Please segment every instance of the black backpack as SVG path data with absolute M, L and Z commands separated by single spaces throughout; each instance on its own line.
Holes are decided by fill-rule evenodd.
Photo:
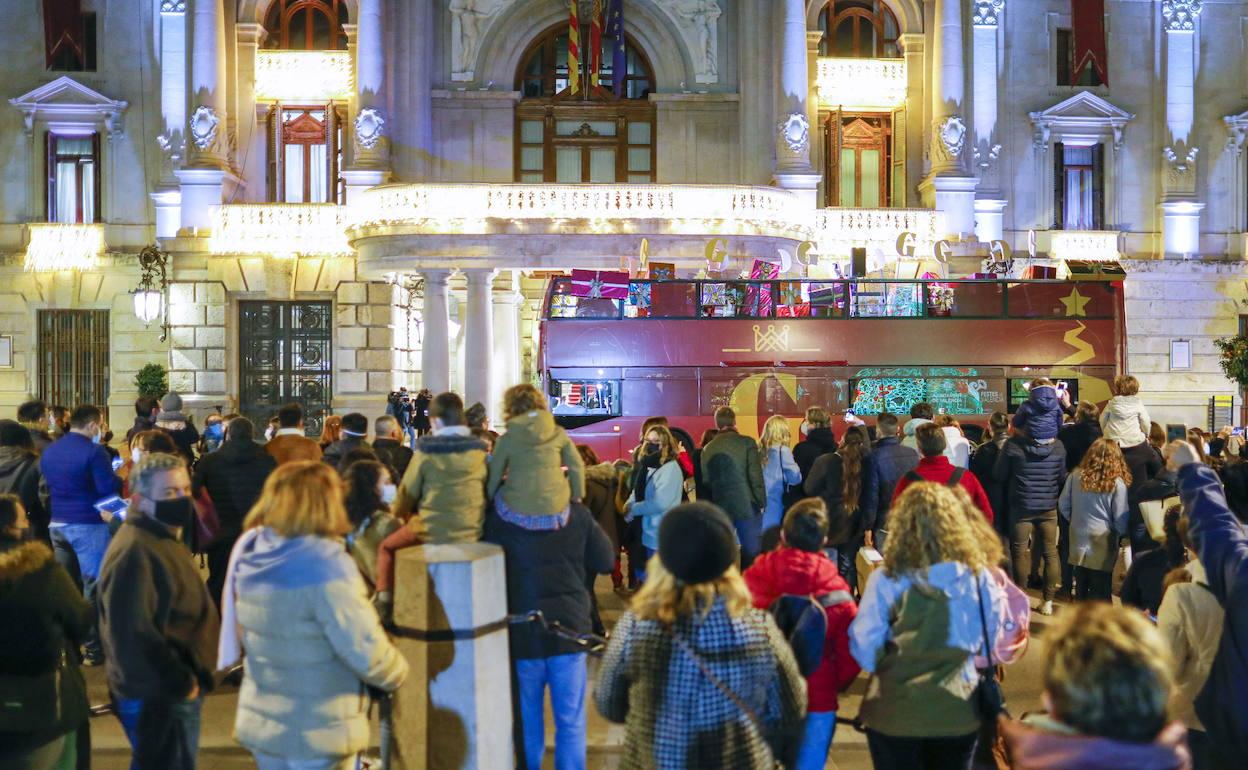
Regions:
M 960 467 L 957 467 L 946 484 L 947 487 L 952 488 L 959 486 L 961 480 L 965 474 L 966 470 Z M 904 478 L 911 483 L 929 481 L 919 475 L 914 469 L 906 473 Z
M 778 597 L 768 608 L 781 632 L 789 643 L 800 672 L 805 678 L 817 670 L 822 662 L 828 627 L 826 609 L 853 600 L 849 592 L 839 590 L 817 595 L 805 595 L 785 594 Z

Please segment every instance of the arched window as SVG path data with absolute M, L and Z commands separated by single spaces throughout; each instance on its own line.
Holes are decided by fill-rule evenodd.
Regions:
M 820 47 L 820 56 L 860 58 L 900 58 L 900 50 L 898 45 L 899 27 L 895 16 L 882 0 L 831 0 L 819 15 L 819 28 L 824 34 Z
M 346 0 L 274 0 L 265 18 L 266 39 L 263 47 L 270 49 L 309 50 L 347 50 L 347 39 L 343 27 L 348 21 Z
M 655 109 L 647 98 L 654 87 L 653 71 L 644 53 L 626 37 L 622 93 L 617 97 L 614 90 L 616 74 L 613 64 L 614 40 L 604 34 L 597 86 L 592 85 L 586 51 L 579 93 L 568 92 L 568 32 L 566 24 L 549 29 L 526 50 L 516 75 L 516 88 L 523 96 L 516 109 L 515 180 L 528 183 L 651 183 L 655 181 Z M 579 37 L 583 44 L 590 39 L 589 24 L 584 25 Z

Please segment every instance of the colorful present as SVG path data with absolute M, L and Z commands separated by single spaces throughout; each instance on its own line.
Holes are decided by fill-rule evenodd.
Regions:
M 757 280 L 773 280 L 778 278 L 780 273 L 780 265 L 762 260 L 754 260 L 749 278 Z
M 676 280 L 676 267 L 674 263 L 655 263 L 653 262 L 649 264 L 649 278 L 652 280 Z
M 642 283 L 634 282 L 629 284 L 629 291 L 628 304 L 632 306 L 643 307 L 649 307 L 651 304 L 651 284 L 647 283 Z
M 704 306 L 722 306 L 728 304 L 727 286 L 723 283 L 703 283 L 702 290 L 701 304 Z
M 627 299 L 629 295 L 629 275 L 625 272 L 594 271 L 586 270 L 573 270 L 571 276 L 572 289 L 570 294 L 580 297 L 618 299 Z
M 1031 265 L 1024 268 L 1022 275 L 1023 280 L 1051 280 L 1056 279 L 1056 268 L 1051 266 L 1045 266 Z
M 811 306 L 807 303 L 799 303 L 801 304 L 783 305 L 779 306 L 777 310 L 777 316 L 786 318 L 809 317 L 811 314 Z

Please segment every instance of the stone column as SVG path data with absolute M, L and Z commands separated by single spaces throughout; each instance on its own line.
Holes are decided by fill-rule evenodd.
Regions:
M 778 96 L 775 180 L 779 186 L 796 192 L 813 208 L 816 204 L 816 190 L 821 177 L 811 165 L 810 122 L 808 116 L 808 101 L 810 86 L 805 0 L 781 0 L 775 4 L 781 14 L 781 57 Z
M 1160 206 L 1163 216 L 1163 255 L 1187 257 L 1198 254 L 1200 247 L 1200 213 L 1205 204 L 1198 200 L 1196 185 L 1197 160 L 1199 149 L 1190 143 L 1194 119 L 1194 83 L 1196 72 L 1196 28 L 1202 8 L 1202 0 L 1163 0 L 1162 13 L 1165 42 L 1165 71 L 1167 144 L 1163 151 L 1164 193 Z
M 976 179 L 967 173 L 964 152 L 969 132 L 965 116 L 965 82 L 962 5 L 961 0 L 936 0 L 934 7 L 931 104 L 930 147 L 931 170 L 920 187 L 926 204 L 944 212 L 947 235 L 959 238 L 970 238 L 974 232 L 974 200 Z
M 520 383 L 520 355 L 519 310 L 523 297 L 518 290 L 515 272 L 510 272 L 500 284 L 496 285 L 493 295 L 493 367 L 490 400 L 487 404 L 492 421 L 496 424 L 501 423 L 501 410 L 502 394 L 507 388 Z
M 400 550 L 396 559 L 395 603 L 396 645 L 412 667 L 407 682 L 395 695 L 393 759 L 398 770 L 436 770 L 459 767 L 468 770 L 510 770 L 513 766 L 512 715 L 504 553 L 498 546 L 485 543 L 455 545 L 428 545 Z
M 190 92 L 190 113 L 187 124 L 189 160 L 188 166 L 176 173 L 183 190 L 181 225 L 184 230 L 203 230 L 211 225 L 212 206 L 221 204 L 221 188 L 228 164 L 226 76 L 225 23 L 223 0 L 192 0 L 192 36 Z
M 384 33 L 382 14 L 382 0 L 359 0 L 358 20 L 355 37 L 356 93 L 356 111 L 349 133 L 354 136 L 352 166 L 342 172 L 347 188 L 348 203 L 366 188 L 385 183 L 389 178 L 389 144 L 387 135 L 390 128 L 384 88 L 385 66 Z
M 448 280 L 451 273 L 447 270 L 426 270 L 423 274 L 424 287 L 422 317 L 421 359 L 422 363 L 422 386 L 431 390 L 436 394 L 448 390 L 450 386 L 449 324 L 448 309 Z
M 186 66 L 186 0 L 177 0 L 161 4 L 159 19 L 160 78 L 161 110 L 164 126 L 157 138 L 161 151 L 161 167 L 159 179 L 151 195 L 156 213 L 156 237 L 161 238 L 174 238 L 181 226 L 181 194 L 174 170 L 184 162 L 186 151 L 187 121 L 186 98 L 187 93 Z
M 972 69 L 973 117 L 973 140 L 972 153 L 979 181 L 975 204 L 975 230 L 978 240 L 986 242 L 1001 239 L 1003 232 L 1003 211 L 1007 203 L 1000 192 L 1000 174 L 998 162 L 1002 147 L 997 141 L 999 73 L 998 31 L 1006 0 L 975 0 L 972 5 L 973 64 Z
M 467 310 L 465 332 L 464 380 L 465 400 L 468 405 L 478 401 L 490 408 L 493 392 L 492 370 L 493 366 L 493 316 L 491 293 L 495 269 L 464 269 L 467 284 L 466 291 Z

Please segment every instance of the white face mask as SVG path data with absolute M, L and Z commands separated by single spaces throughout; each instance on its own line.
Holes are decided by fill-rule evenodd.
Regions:
M 391 505 L 397 496 L 397 487 L 393 484 L 384 484 L 380 490 L 380 497 L 382 502 L 387 505 Z
M 137 465 L 142 459 L 142 452 L 139 448 L 135 448 L 131 450 L 131 457 L 132 463 Z

